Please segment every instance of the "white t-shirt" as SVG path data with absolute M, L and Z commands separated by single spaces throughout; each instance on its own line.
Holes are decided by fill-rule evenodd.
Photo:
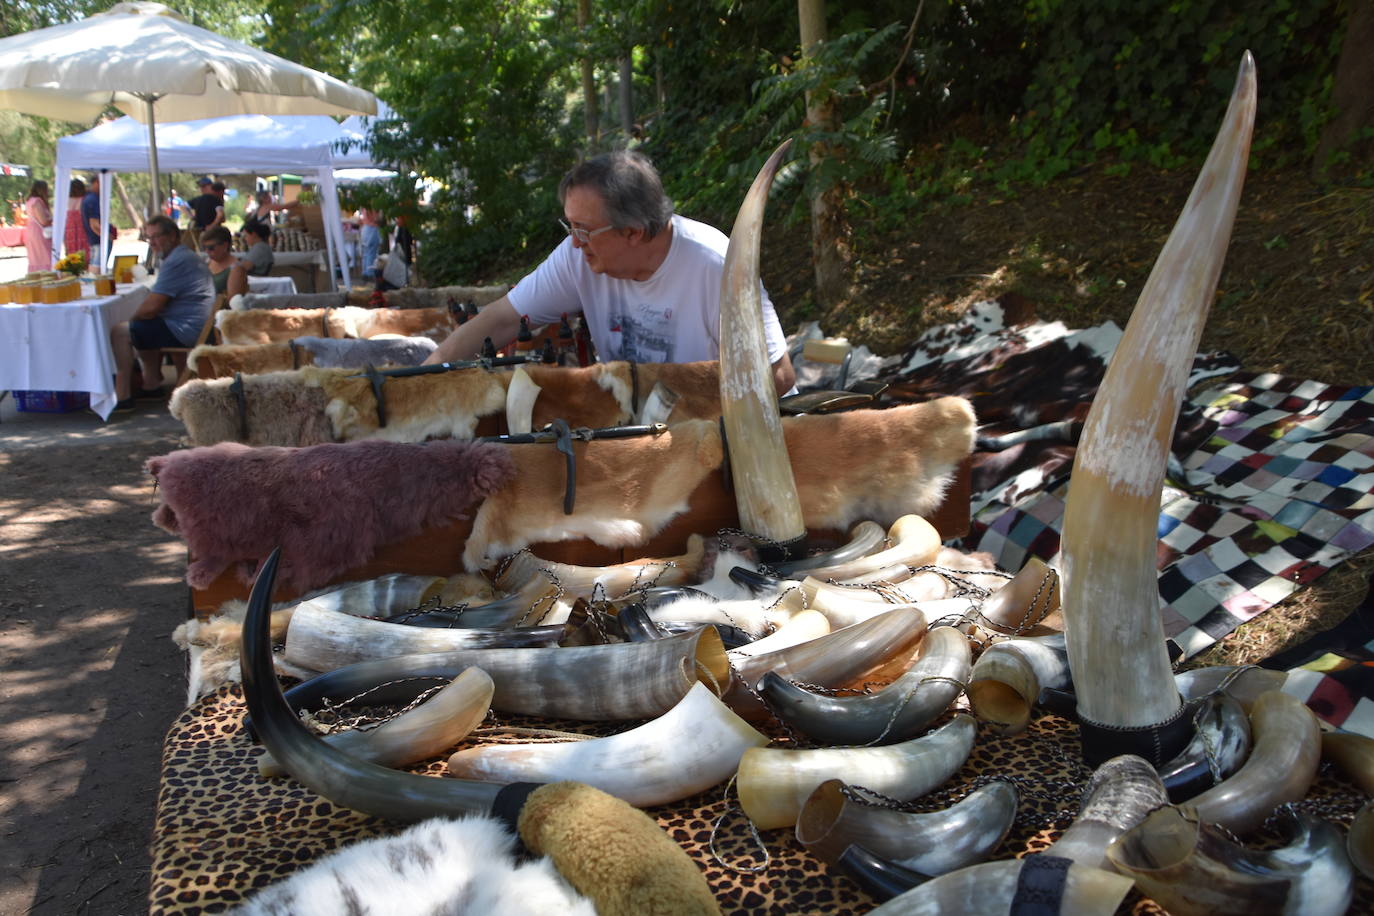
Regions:
M 679 363 L 718 359 L 721 275 L 729 237 L 709 225 L 674 215 L 670 250 L 651 278 L 641 281 L 613 278 L 593 272 L 568 237 L 532 272 L 507 294 L 518 314 L 529 316 L 531 327 L 557 322 L 562 314 L 584 314 L 600 361 L 633 360 L 638 362 Z M 786 341 L 772 303 L 760 284 L 764 325 L 770 365 L 786 354 Z

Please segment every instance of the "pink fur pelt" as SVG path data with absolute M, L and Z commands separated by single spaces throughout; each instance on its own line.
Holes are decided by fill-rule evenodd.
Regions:
M 379 547 L 457 518 L 513 478 L 514 464 L 504 448 L 471 442 L 396 443 L 370 440 L 296 448 L 247 446 L 228 442 L 151 458 L 144 467 L 156 478 L 162 501 L 151 518 L 156 525 L 185 539 L 192 557 L 185 578 L 192 587 L 205 587 L 232 565 L 242 582 L 250 582 L 260 562 L 279 544 L 283 550 L 279 584 L 296 592 L 320 586 L 369 559 Z

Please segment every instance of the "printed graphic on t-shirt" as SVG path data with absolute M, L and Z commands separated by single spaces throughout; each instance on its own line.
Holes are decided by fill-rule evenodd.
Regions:
M 673 308 L 647 303 L 639 303 L 624 313 L 611 316 L 610 328 L 613 348 L 619 351 L 612 359 L 631 360 L 638 362 L 670 363 L 675 361 L 674 330 L 672 322 Z

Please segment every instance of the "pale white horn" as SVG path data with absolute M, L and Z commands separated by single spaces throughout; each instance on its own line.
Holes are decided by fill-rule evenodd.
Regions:
M 878 552 L 846 562 L 809 570 L 809 576 L 818 580 L 830 579 L 843 580 L 870 574 L 896 566 L 914 567 L 929 564 L 941 548 L 940 535 L 930 522 L 918 515 L 906 515 L 894 522 L 887 533 L 892 545 Z
M 963 764 L 970 753 L 977 726 L 972 717 L 959 713 L 947 724 L 925 736 L 885 747 L 792 750 L 762 747 L 746 751 L 738 767 L 737 786 L 741 807 L 757 827 L 767 829 L 794 825 L 807 798 L 822 783 L 830 779 L 840 779 L 903 801 L 918 797 L 944 784 Z
M 584 782 L 642 808 L 683 799 L 729 779 L 746 750 L 768 744 L 768 740 L 727 708 L 703 684 L 697 684 L 670 712 L 637 728 L 614 736 L 564 743 L 496 745 L 461 750 L 451 756 L 447 764 L 451 775 L 488 782 L 550 782 L 566 780 Z
M 1076 454 L 1063 524 L 1064 619 L 1086 758 L 1105 756 L 1107 744 L 1145 754 L 1158 745 L 1159 763 L 1173 756 L 1187 740 L 1187 729 L 1169 729 L 1182 714 L 1159 614 L 1156 562 L 1158 512 L 1169 447 L 1188 376 L 1230 238 L 1246 168 L 1256 102 L 1255 67 L 1247 51 L 1217 138 L 1188 200 L 1147 281 L 1090 409 Z
M 506 422 L 508 432 L 512 435 L 528 434 L 532 431 L 532 415 L 534 406 L 541 389 L 530 377 L 523 367 L 517 366 L 511 375 L 506 393 Z
M 561 588 L 567 596 L 588 598 L 597 597 L 618 598 L 633 590 L 683 585 L 698 580 L 705 551 L 705 543 L 702 537 L 696 534 L 689 536 L 685 554 L 659 559 L 639 559 L 625 563 L 600 567 L 579 566 L 543 560 L 529 552 L 522 552 L 512 557 L 495 579 L 495 585 L 504 590 L 519 589 L 531 581 L 542 580 Z M 598 588 L 605 594 L 596 596 Z

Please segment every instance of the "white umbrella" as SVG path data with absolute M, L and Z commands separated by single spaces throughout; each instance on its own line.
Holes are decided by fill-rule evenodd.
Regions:
M 154 213 L 160 206 L 154 122 L 200 119 L 239 114 L 374 114 L 378 103 L 371 93 L 314 70 L 187 23 L 178 13 L 156 2 L 125 2 L 85 19 L 0 39 L 0 106 L 51 118 L 90 122 L 110 104 L 148 125 Z

